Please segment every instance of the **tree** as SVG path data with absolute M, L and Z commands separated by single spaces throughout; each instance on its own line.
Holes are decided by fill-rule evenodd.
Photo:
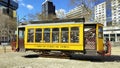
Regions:
M 64 19 L 66 18 L 66 11 L 63 9 L 58 9 L 60 10 L 56 10 L 56 14 L 57 18 Z
M 0 14 L 0 30 L 1 28 L 0 33 L 0 37 L 3 38 L 5 38 L 0 40 L 1 41 L 5 41 L 6 37 L 8 40 L 6 41 L 12 41 L 10 40 L 14 37 L 12 36 L 16 34 L 15 33 L 17 26 L 16 20 L 6 15 Z
M 47 16 L 43 13 L 37 13 L 35 16 L 37 20 L 42 20 L 40 21 L 45 20 L 52 20 L 56 19 L 56 15 L 54 14 L 48 14 Z
M 39 20 L 41 20 L 39 21 L 45 20 L 45 15 L 44 17 L 42 13 L 37 13 L 34 15 L 30 14 L 32 15 L 28 17 L 30 18 L 33 22 L 33 19 Z M 31 19 L 31 18 L 32 18 L 32 19 Z
M 42 13 L 36 13 L 36 14 L 38 20 L 42 20 Z
M 39 19 L 37 18 L 37 14 L 28 14 L 28 21 L 31 21 Z

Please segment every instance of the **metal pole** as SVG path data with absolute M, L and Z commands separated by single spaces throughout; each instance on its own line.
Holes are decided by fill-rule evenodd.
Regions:
M 17 17 L 17 26 L 19 26 L 19 14 Z
M 6 52 L 6 47 L 7 46 L 3 45 L 4 51 L 5 54 Z
M 2 44 L 3 52 L 6 53 L 6 46 L 3 42 Z
M 8 0 L 7 8 L 7 12 L 9 16 L 9 12 L 10 0 Z

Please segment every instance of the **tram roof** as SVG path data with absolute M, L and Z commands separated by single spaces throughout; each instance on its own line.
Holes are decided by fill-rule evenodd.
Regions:
M 64 22 L 66 23 L 62 22 L 64 23 L 47 23 L 37 24 L 33 24 L 21 25 L 17 26 L 20 28 L 23 28 L 27 26 L 45 26 L 58 25 L 64 25 L 62 26 L 69 24 L 79 24 L 81 23 L 69 22 Z M 87 23 L 82 23 L 86 25 L 92 25 L 99 24 L 103 25 L 100 23 L 95 23 L 91 22 L 93 23 L 89 22 L 85 22 Z
M 26 26 L 45 26 L 54 25 L 58 25 L 71 24 L 75 24 L 82 23 L 88 25 L 86 24 L 90 25 L 97 24 L 101 24 L 101 23 L 87 22 L 86 23 L 84 18 L 76 18 L 74 19 L 67 19 L 59 20 L 55 20 L 51 21 L 53 20 L 49 21 L 30 21 L 30 24 L 23 25 L 17 26 L 20 28 L 24 28 Z
M 37 24 L 50 23 L 59 23 L 72 22 L 83 22 L 84 23 L 85 22 L 85 18 L 74 18 L 72 19 L 67 19 L 55 20 L 51 20 L 39 21 L 30 21 L 31 24 Z

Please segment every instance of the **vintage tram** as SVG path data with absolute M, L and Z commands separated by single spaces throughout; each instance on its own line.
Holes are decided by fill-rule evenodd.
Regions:
M 67 54 L 76 53 L 76 52 L 81 54 L 81 53 L 85 55 L 103 55 L 104 53 L 103 33 L 103 25 L 99 23 L 87 23 L 80 19 L 69 19 L 71 20 L 67 20 L 51 21 L 34 21 L 33 23 L 25 25 L 22 25 L 18 26 L 18 30 L 17 43 L 16 49 L 19 51 L 29 50 L 45 52 L 52 51 L 60 51 Z M 109 55 L 111 54 L 109 50 Z

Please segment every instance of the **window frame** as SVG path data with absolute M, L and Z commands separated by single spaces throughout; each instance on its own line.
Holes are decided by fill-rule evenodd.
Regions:
M 70 28 L 70 43 L 79 43 L 80 41 L 79 36 L 80 38 L 80 30 L 79 26 L 74 26 Z M 71 38 L 72 36 L 71 35 L 72 31 L 73 33 L 77 33 L 77 38 L 75 34 L 74 37 L 75 39 L 75 36 L 78 40 L 79 41 L 74 40 L 76 41 L 72 41 Z M 79 30 L 75 30 L 71 28 L 77 28 Z
M 34 41 L 34 31 L 35 33 L 34 28 L 30 28 L 28 29 L 27 30 L 27 43 L 33 43 Z M 32 33 L 32 41 L 29 41 L 29 33 Z M 33 30 L 33 32 L 29 32 L 29 30 Z
M 61 43 L 69 43 L 69 27 L 63 27 L 61 28 Z M 62 31 L 63 28 L 67 28 L 67 31 L 65 30 Z M 67 36 L 65 36 L 65 33 L 67 32 L 67 34 L 66 34 Z M 62 34 L 63 33 L 63 34 Z M 63 36 L 64 36 L 64 37 Z M 64 38 L 64 39 L 63 39 Z
M 42 28 L 36 28 L 35 31 L 35 43 L 42 43 Z M 38 33 L 40 35 L 41 33 L 41 39 L 39 35 L 39 41 L 40 42 L 36 41 L 37 35 Z M 37 32 L 37 29 L 41 30 Z
M 43 42 L 46 43 L 50 43 L 51 41 L 51 28 L 44 28 L 43 31 Z M 45 33 L 46 33 L 47 36 L 48 34 L 49 33 L 49 37 L 46 39 L 45 37 Z M 47 32 L 44 31 L 46 30 L 44 29 L 49 29 L 49 32 Z M 48 39 L 49 39 L 49 40 L 48 41 Z
M 52 43 L 59 43 L 60 41 L 60 28 L 52 28 L 52 34 L 51 32 L 52 36 L 51 38 L 52 38 L 51 42 L 52 40 Z M 58 33 L 58 40 L 57 38 L 58 41 L 57 42 L 53 42 L 53 33 Z M 53 29 L 58 29 L 58 31 L 53 31 Z M 55 41 L 55 40 L 54 39 L 54 41 Z
M 103 38 L 103 28 L 104 27 L 100 26 L 98 28 L 98 38 L 104 39 Z M 101 33 L 101 38 L 100 36 Z

